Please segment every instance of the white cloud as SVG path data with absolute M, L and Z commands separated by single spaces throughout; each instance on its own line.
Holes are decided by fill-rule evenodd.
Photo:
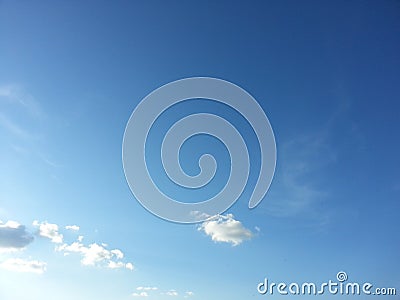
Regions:
M 117 269 L 125 267 L 125 263 L 121 262 L 109 261 L 108 266 L 108 268 L 113 269 Z
M 147 291 L 154 290 L 152 291 L 158 290 L 158 287 L 144 287 L 140 286 L 136 288 L 136 290 L 140 291 L 142 290 Z
M 0 264 L 0 267 L 7 270 L 11 271 L 20 272 L 28 272 L 32 273 L 41 274 L 46 270 L 46 263 L 41 261 L 33 260 L 30 261 L 17 258 L 10 258 Z
M 148 293 L 146 292 L 141 292 L 139 293 L 132 293 L 132 296 L 135 297 L 148 297 Z
M 9 221 L 4 224 L 0 221 L 0 252 L 12 252 L 17 250 L 22 249 L 32 242 L 34 239 L 32 235 L 26 231 L 26 227 L 14 221 Z
M 135 289 L 139 292 L 134 292 L 132 295 L 132 296 L 137 297 L 147 297 L 149 296 L 148 292 L 153 291 L 155 291 L 159 289 L 156 287 L 144 286 L 140 286 Z
M 171 290 L 167 292 L 166 291 L 166 295 L 171 296 L 178 296 L 179 295 L 177 291 L 175 290 Z
M 50 223 L 34 221 L 32 225 L 38 228 L 37 235 L 47 238 L 53 243 L 58 244 L 54 250 L 61 252 L 65 256 L 75 253 L 81 256 L 81 261 L 82 265 L 90 266 L 103 267 L 111 269 L 121 269 L 134 270 L 134 265 L 130 262 L 123 262 L 124 254 L 120 249 L 107 249 L 108 245 L 104 243 L 99 244 L 95 243 L 88 245 L 82 244 L 84 236 L 78 236 L 77 241 L 69 244 L 63 242 L 63 236 L 59 231 L 59 225 Z M 24 248 L 34 240 L 33 235 L 26 231 L 26 227 L 12 220 L 4 223 L 0 220 L 0 254 L 14 252 Z M 0 267 L 12 270 L 20 270 L 24 272 L 33 272 L 40 273 L 45 270 L 45 264 L 38 261 L 27 261 L 19 259 L 12 259 L 2 263 Z M 68 225 L 64 229 L 76 230 L 80 227 L 76 225 Z
M 188 292 L 185 292 L 185 296 L 183 297 L 187 298 L 193 296 L 194 296 L 194 292 L 190 291 L 186 291 Z
M 106 267 L 112 269 L 116 269 L 125 268 L 129 270 L 135 269 L 132 263 L 125 263 L 120 260 L 125 256 L 121 250 L 117 249 L 110 250 L 106 249 L 105 244 L 100 245 L 96 243 L 93 243 L 87 246 L 86 246 L 79 241 L 71 244 L 64 244 L 56 248 L 56 250 L 64 253 L 65 256 L 71 253 L 75 253 L 82 256 L 81 263 L 86 266 L 95 266 Z
M 243 241 L 251 239 L 254 235 L 251 231 L 245 228 L 240 221 L 235 220 L 233 214 L 229 214 L 225 215 L 218 215 L 209 219 L 201 224 L 198 229 L 205 232 L 213 241 L 217 242 L 221 242 L 230 243 L 234 246 L 240 245 Z
M 69 225 L 65 226 L 65 229 L 73 231 L 79 231 L 80 229 L 80 227 L 76 225 Z
M 49 238 L 53 243 L 55 243 L 59 244 L 63 242 L 63 235 L 58 232 L 59 231 L 59 227 L 57 224 L 53 224 L 46 222 L 39 223 L 36 219 L 33 223 L 34 226 L 39 227 L 39 231 L 38 234 L 43 237 Z

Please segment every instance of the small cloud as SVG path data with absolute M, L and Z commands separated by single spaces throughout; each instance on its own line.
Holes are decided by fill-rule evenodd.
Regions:
M 59 231 L 59 227 L 57 224 L 53 224 L 46 222 L 39 223 L 36 219 L 33 223 L 34 227 L 39 227 L 39 231 L 38 234 L 43 237 L 49 238 L 53 243 L 55 243 L 59 244 L 63 242 L 63 235 L 58 232 Z
M 175 290 L 171 290 L 167 292 L 166 291 L 166 295 L 171 296 L 178 296 L 179 295 L 177 291 Z
M 141 292 L 139 293 L 132 293 L 132 296 L 135 297 L 148 297 L 148 293 L 146 292 Z
M 76 225 L 69 225 L 65 226 L 65 229 L 73 231 L 79 231 L 80 229 L 80 227 Z
M 144 287 L 140 286 L 135 289 L 139 291 L 143 290 L 146 291 L 151 291 L 151 290 L 153 291 L 158 290 L 158 287 Z
M 185 294 L 185 298 L 189 297 L 194 296 L 194 292 L 191 291 L 187 291 Z
M 9 221 L 4 224 L 0 221 L 0 252 L 10 252 L 15 251 L 19 249 L 22 249 L 35 240 L 32 235 L 26 231 L 26 227 L 14 221 Z
M 250 230 L 245 228 L 240 221 L 235 220 L 233 214 L 229 214 L 225 215 L 218 215 L 209 219 L 209 220 L 204 222 L 199 226 L 198 230 L 203 231 L 209 236 L 210 236 L 213 241 L 218 242 L 223 242 L 232 244 L 233 246 L 237 246 L 246 240 L 250 240 L 254 235 Z
M 1 263 L 0 266 L 2 268 L 10 271 L 21 272 L 26 272 L 40 274 L 44 273 L 46 269 L 46 263 L 41 261 L 33 260 L 30 261 L 16 258 L 11 258 Z
M 134 267 L 132 263 L 126 263 L 125 268 L 129 270 L 133 271 Z

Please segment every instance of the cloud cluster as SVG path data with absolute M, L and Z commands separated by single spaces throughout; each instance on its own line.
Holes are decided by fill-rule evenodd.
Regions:
M 129 270 L 135 269 L 132 263 L 125 263 L 121 260 L 125 257 L 122 251 L 118 249 L 108 250 L 105 244 L 101 244 L 93 243 L 87 246 L 82 243 L 82 237 L 80 236 L 77 241 L 70 244 L 63 243 L 65 244 L 56 247 L 56 250 L 64 253 L 64 255 L 68 255 L 72 253 L 78 254 L 82 257 L 81 261 L 82 265 L 89 266 L 94 266 L 105 267 L 113 269 L 125 268 Z
M 34 240 L 34 237 L 27 231 L 25 226 L 18 223 L 14 221 L 9 221 L 4 224 L 0 220 L 0 252 L 10 252 L 25 248 L 28 245 Z
M 245 228 L 240 221 L 234 219 L 234 217 L 231 213 L 226 215 L 218 215 L 209 219 L 201 224 L 198 228 L 198 230 L 203 231 L 209 236 L 210 236 L 213 241 L 218 242 L 231 243 L 234 247 L 240 244 L 246 240 L 250 240 L 254 235 L 250 230 Z
M 70 244 L 65 243 L 63 234 L 60 231 L 60 227 L 56 224 L 45 222 L 34 221 L 33 226 L 37 228 L 36 235 L 50 240 L 52 243 L 57 244 L 55 250 L 64 253 L 64 256 L 74 253 L 81 255 L 82 257 L 81 261 L 82 265 L 89 266 L 103 267 L 111 269 L 118 269 L 122 268 L 130 270 L 134 269 L 133 263 L 128 262 L 123 262 L 124 254 L 121 250 L 117 249 L 108 250 L 106 244 L 93 243 L 88 245 L 83 244 L 83 235 L 78 236 L 77 241 Z M 24 249 L 27 246 L 34 241 L 34 235 L 27 231 L 25 226 L 13 221 L 9 221 L 4 224 L 0 220 L 0 253 L 9 253 Z M 12 271 L 23 272 L 28 272 L 40 274 L 46 270 L 46 263 L 36 260 L 26 260 L 19 258 L 9 258 L 0 263 L 0 268 Z M 79 231 L 79 226 L 75 225 L 66 225 L 65 230 Z

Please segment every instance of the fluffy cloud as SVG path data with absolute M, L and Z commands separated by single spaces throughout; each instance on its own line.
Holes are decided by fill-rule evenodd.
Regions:
M 80 227 L 76 225 L 67 225 L 66 227 L 65 225 L 65 229 L 73 231 L 79 231 Z
M 33 260 L 30 261 L 17 258 L 10 258 L 0 264 L 0 267 L 7 270 L 11 271 L 22 272 L 27 272 L 41 274 L 46 270 L 46 263 L 41 261 Z
M 251 231 L 245 228 L 240 221 L 235 220 L 233 214 L 229 214 L 225 215 L 218 215 L 209 219 L 209 220 L 202 223 L 198 228 L 198 230 L 204 231 L 213 241 L 217 242 L 221 242 L 230 243 L 234 246 L 240 245 L 243 241 L 251 239 L 254 235 Z
M 33 225 L 39 228 L 38 234 L 43 237 L 49 238 L 53 243 L 55 243 L 59 244 L 63 242 L 63 235 L 59 233 L 59 227 L 57 224 L 53 224 L 46 222 L 39 223 L 39 222 L 34 220 Z
M 9 221 L 4 224 L 0 221 L 0 252 L 5 252 L 12 251 L 24 248 L 34 240 L 32 235 L 26 231 L 26 227 L 14 221 Z
M 185 297 L 186 298 L 192 296 L 194 296 L 194 292 L 190 291 L 188 291 L 184 294 L 186 294 Z
M 57 251 L 64 252 L 64 255 L 67 255 L 71 253 L 75 253 L 82 256 L 81 263 L 87 266 L 100 266 L 109 268 L 114 269 L 125 268 L 129 270 L 135 269 L 132 263 L 125 263 L 120 260 L 123 259 L 124 255 L 122 251 L 118 249 L 108 250 L 105 244 L 100 245 L 96 243 L 93 243 L 87 246 L 84 245 L 80 240 L 69 245 L 68 244 L 64 244 L 55 248 Z
M 141 292 L 139 293 L 132 293 L 132 296 L 135 297 L 148 297 L 148 293 L 146 292 Z

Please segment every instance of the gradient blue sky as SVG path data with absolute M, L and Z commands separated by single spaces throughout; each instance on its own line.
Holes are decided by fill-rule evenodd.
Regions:
M 134 294 L 146 293 L 149 299 L 243 299 L 272 297 L 258 295 L 256 285 L 266 277 L 273 281 L 299 282 L 312 281 L 319 283 L 335 278 L 337 271 L 346 271 L 352 281 L 369 281 L 376 286 L 400 288 L 400 217 L 399 131 L 400 127 L 400 1 L 276 1 L 247 3 L 236 1 L 202 2 L 186 1 L 18 1 L 0 0 L 0 221 L 0 300 L 42 299 L 135 299 Z M 122 138 L 127 120 L 141 99 L 156 88 L 171 81 L 191 76 L 209 76 L 229 80 L 250 92 L 265 110 L 274 129 L 278 153 L 277 169 L 271 188 L 263 202 L 254 210 L 247 209 L 249 190 L 216 224 L 182 225 L 164 221 L 147 212 L 133 197 L 125 181 L 121 159 Z M 64 228 L 71 225 L 79 226 L 79 231 Z M 233 224 L 237 234 L 229 232 Z M 341 297 L 325 295 L 326 299 Z

